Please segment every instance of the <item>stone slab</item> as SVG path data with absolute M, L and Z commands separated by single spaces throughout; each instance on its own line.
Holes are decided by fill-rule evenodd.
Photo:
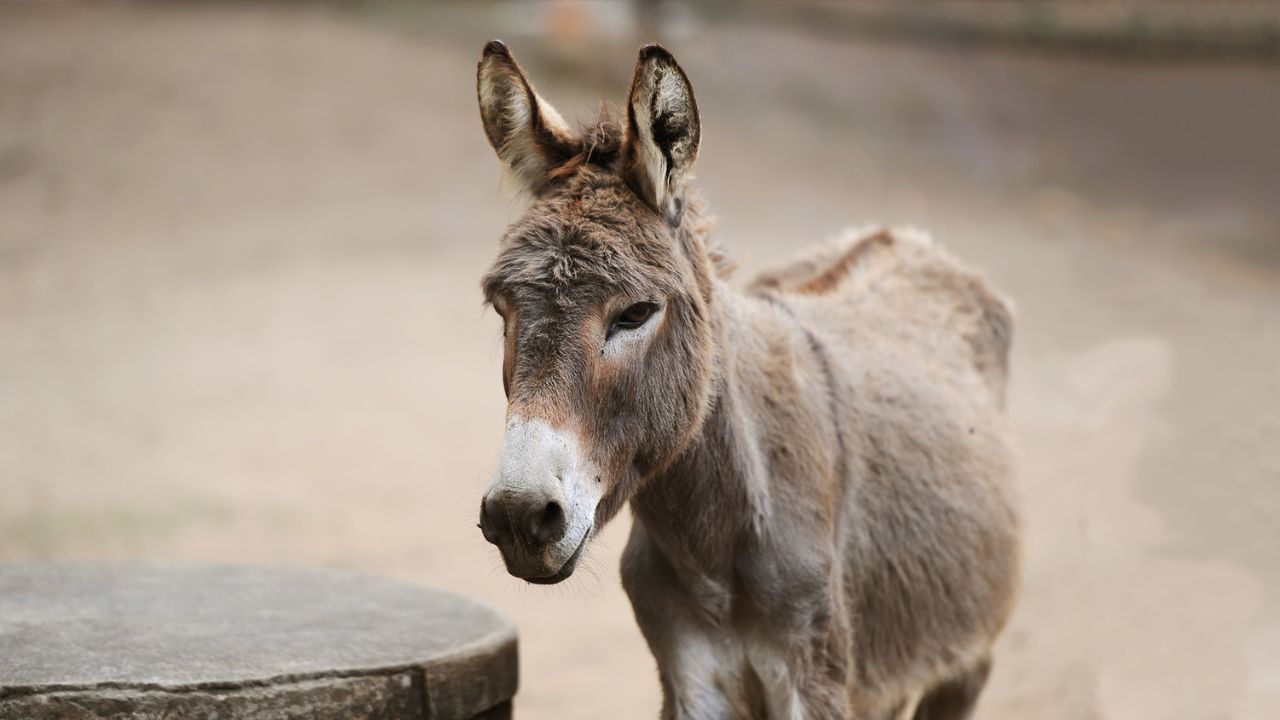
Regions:
M 332 571 L 219 565 L 69 564 L 65 565 L 0 565 L 0 720 L 23 718 L 263 718 L 454 719 L 508 716 L 518 680 L 515 628 L 493 610 L 457 595 L 386 579 Z

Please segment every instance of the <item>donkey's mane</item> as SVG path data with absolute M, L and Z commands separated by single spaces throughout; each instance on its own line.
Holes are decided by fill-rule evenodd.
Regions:
M 586 162 L 607 166 L 612 166 L 620 156 L 625 132 L 623 127 L 617 119 L 614 111 L 607 105 L 602 104 L 598 118 L 593 122 L 580 125 L 579 132 L 583 148 L 582 154 Z
M 585 169 L 618 172 L 626 135 L 625 126 L 614 109 L 602 102 L 597 117 L 592 121 L 580 123 L 577 132 L 577 151 L 548 171 L 548 181 L 552 184 L 567 180 Z M 680 229 L 699 239 L 718 276 L 726 279 L 739 265 L 729 258 L 711 233 L 715 220 L 709 213 L 706 202 L 694 187 L 687 190 L 684 215 Z
M 584 166 L 593 166 L 603 169 L 615 168 L 620 157 L 625 133 L 623 126 L 616 120 L 615 114 L 609 106 L 602 104 L 597 118 L 593 121 L 579 125 L 577 136 L 576 152 L 548 172 L 548 178 L 551 182 L 567 178 Z

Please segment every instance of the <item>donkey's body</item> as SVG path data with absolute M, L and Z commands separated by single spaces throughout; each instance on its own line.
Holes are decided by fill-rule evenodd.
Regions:
M 1009 500 L 1010 467 L 1001 410 L 1009 323 L 1008 309 L 984 284 L 915 232 L 853 236 L 829 251 L 757 280 L 746 295 L 718 283 L 724 379 L 700 440 L 661 477 L 648 484 L 632 501 L 636 519 L 623 561 L 623 580 L 661 670 L 671 717 L 845 717 L 851 702 L 858 717 L 892 717 L 933 691 L 931 717 L 957 717 L 982 685 L 959 698 L 956 685 L 986 674 L 989 648 L 1012 606 L 1016 573 L 1016 519 Z M 958 712 L 937 715 L 949 702 Z
M 505 320 L 508 428 L 498 475 L 481 505 L 481 527 L 514 574 L 532 582 L 558 582 L 569 576 L 593 535 L 629 500 L 636 518 L 623 560 L 623 580 L 662 677 L 665 718 L 961 718 L 967 716 L 987 676 L 990 647 L 1012 608 L 1017 578 L 1017 523 L 1008 488 L 1012 474 L 1002 415 L 1010 319 L 1005 303 L 979 278 L 916 232 L 856 234 L 737 291 L 719 275 L 695 196 L 684 187 L 699 141 L 696 106 L 684 75 L 665 50 L 645 48 L 632 85 L 625 132 L 604 124 L 578 136 L 539 98 L 503 45 L 488 46 L 478 74 L 482 115 L 492 145 L 536 198 L 527 215 L 509 230 L 484 289 Z

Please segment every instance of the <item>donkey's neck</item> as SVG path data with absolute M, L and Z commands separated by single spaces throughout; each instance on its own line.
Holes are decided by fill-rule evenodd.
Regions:
M 760 529 L 769 512 L 766 462 L 760 446 L 762 437 L 743 376 L 752 373 L 758 358 L 745 347 L 761 347 L 752 338 L 763 331 L 744 317 L 743 311 L 751 301 L 719 280 L 715 280 L 712 301 L 719 370 L 716 374 L 710 409 L 695 440 L 672 465 L 645 483 L 632 500 L 636 523 L 640 523 L 686 586 L 695 592 L 709 613 L 727 612 L 733 577 L 734 551 L 743 532 Z

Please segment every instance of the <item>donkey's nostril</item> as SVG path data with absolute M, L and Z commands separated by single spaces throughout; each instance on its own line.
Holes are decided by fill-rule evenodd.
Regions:
M 503 527 L 503 520 L 497 512 L 492 503 L 487 503 L 486 499 L 482 498 L 480 510 L 480 519 L 479 526 L 486 541 L 496 544 L 499 542 L 499 536 Z
M 552 544 L 558 542 L 565 536 L 567 529 L 567 523 L 562 505 L 555 501 L 549 501 L 540 512 L 535 513 L 531 518 L 530 530 L 531 537 L 537 542 L 543 544 Z

